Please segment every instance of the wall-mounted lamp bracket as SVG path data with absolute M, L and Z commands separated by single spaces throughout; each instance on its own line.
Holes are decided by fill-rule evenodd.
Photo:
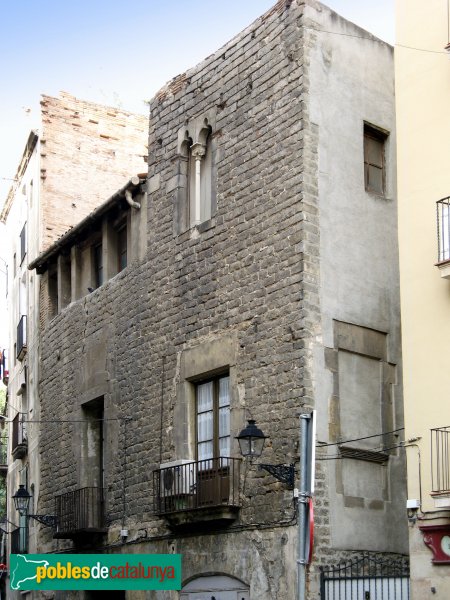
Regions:
M 294 464 L 287 465 L 281 464 L 277 465 L 263 464 L 259 464 L 258 466 L 260 470 L 262 469 L 267 471 L 278 480 L 292 488 L 294 487 L 295 475 L 295 469 Z
M 53 515 L 38 515 L 28 514 L 27 516 L 28 518 L 32 518 L 45 526 L 50 527 L 56 528 L 57 524 L 57 516 Z

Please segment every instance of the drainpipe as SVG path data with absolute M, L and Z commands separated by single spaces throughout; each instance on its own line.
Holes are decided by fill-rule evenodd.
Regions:
M 308 485 L 308 437 L 309 421 L 311 418 L 311 414 L 302 414 L 300 417 L 300 486 L 298 504 L 298 535 L 297 562 L 298 584 L 298 600 L 306 600 L 306 566 L 307 562 L 306 553 L 306 544 L 308 528 L 307 518 L 308 514 L 309 490 L 307 489 Z
M 125 194 L 125 198 L 130 207 L 134 208 L 138 210 L 141 208 L 141 204 L 133 200 L 132 194 L 130 190 L 128 189 L 126 189 L 124 193 Z

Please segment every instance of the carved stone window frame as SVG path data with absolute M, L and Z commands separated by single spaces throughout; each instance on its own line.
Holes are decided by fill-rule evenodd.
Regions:
M 174 212 L 174 232 L 176 236 L 192 229 L 196 229 L 201 232 L 213 225 L 213 221 L 217 206 L 216 190 L 217 172 L 217 146 L 215 137 L 216 117 L 214 110 L 209 110 L 194 118 L 187 120 L 185 125 L 178 130 L 177 145 L 177 151 L 174 163 L 175 169 L 174 177 L 168 182 L 167 192 L 173 192 Z M 200 215 L 200 180 L 203 176 L 202 167 L 206 158 L 208 162 L 209 176 L 210 180 L 208 184 L 208 201 L 210 205 L 210 218 L 203 220 Z M 196 206 L 197 214 L 191 214 Z M 191 181 L 194 176 L 195 182 Z

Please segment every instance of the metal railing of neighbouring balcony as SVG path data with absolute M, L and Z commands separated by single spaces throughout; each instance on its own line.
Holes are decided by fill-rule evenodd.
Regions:
M 16 350 L 18 359 L 21 360 L 25 354 L 27 349 L 27 315 L 22 315 L 17 328 L 17 346 Z
M 103 489 L 96 487 L 84 487 L 73 491 L 55 496 L 55 514 L 57 518 L 57 531 L 54 537 L 67 538 L 84 533 L 99 533 L 104 531 L 105 526 Z
M 7 466 L 8 462 L 7 454 L 8 444 L 8 438 L 6 437 L 0 437 L 0 468 L 6 466 Z
M 431 461 L 432 483 L 432 493 L 439 493 L 450 492 L 450 426 L 431 429 Z
M 16 448 L 27 445 L 27 435 L 25 417 L 26 419 L 26 413 L 17 413 L 12 422 L 12 451 L 14 452 Z
M 19 527 L 11 532 L 11 554 L 24 554 L 28 553 L 28 527 Z
M 437 212 L 437 228 L 438 250 L 438 262 L 444 262 L 450 260 L 450 197 L 446 197 L 436 202 Z

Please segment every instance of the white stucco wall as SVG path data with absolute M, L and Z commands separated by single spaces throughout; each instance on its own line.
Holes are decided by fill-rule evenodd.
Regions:
M 328 421 L 333 393 L 333 374 L 325 367 L 324 348 L 334 348 L 334 319 L 387 334 L 387 362 L 395 365 L 396 384 L 391 387 L 393 402 L 391 418 L 395 429 L 402 426 L 401 366 L 395 153 L 395 134 L 393 52 L 390 46 L 318 4 L 312 3 L 306 14 L 316 23 L 306 21 L 311 50 L 309 118 L 317 128 L 318 142 L 318 170 L 320 241 L 320 277 L 321 331 L 316 338 L 314 379 L 318 412 L 322 417 L 318 424 L 318 440 L 329 443 Z M 327 462 L 330 491 L 332 543 L 335 548 L 372 550 L 406 553 L 407 543 L 403 449 L 391 455 L 386 467 L 357 461 L 358 474 L 353 473 L 354 485 L 347 487 L 356 491 L 353 495 L 366 497 L 365 507 L 346 506 L 337 481 L 338 462 L 348 467 L 344 461 Z M 390 132 L 385 146 L 386 190 L 384 198 L 365 191 L 363 161 L 364 121 Z M 380 405 L 359 415 L 358 430 L 362 436 L 381 432 L 380 419 L 371 417 L 382 411 Z M 347 410 L 357 412 L 359 394 L 347 391 L 341 383 L 341 404 L 348 402 Z M 383 505 L 368 509 L 372 497 L 377 495 L 374 485 L 387 487 Z M 374 483 L 374 469 L 385 483 Z M 380 437 L 371 440 L 371 447 L 380 446 Z M 340 379 L 346 367 L 341 355 Z M 346 475 L 343 467 L 344 487 Z

